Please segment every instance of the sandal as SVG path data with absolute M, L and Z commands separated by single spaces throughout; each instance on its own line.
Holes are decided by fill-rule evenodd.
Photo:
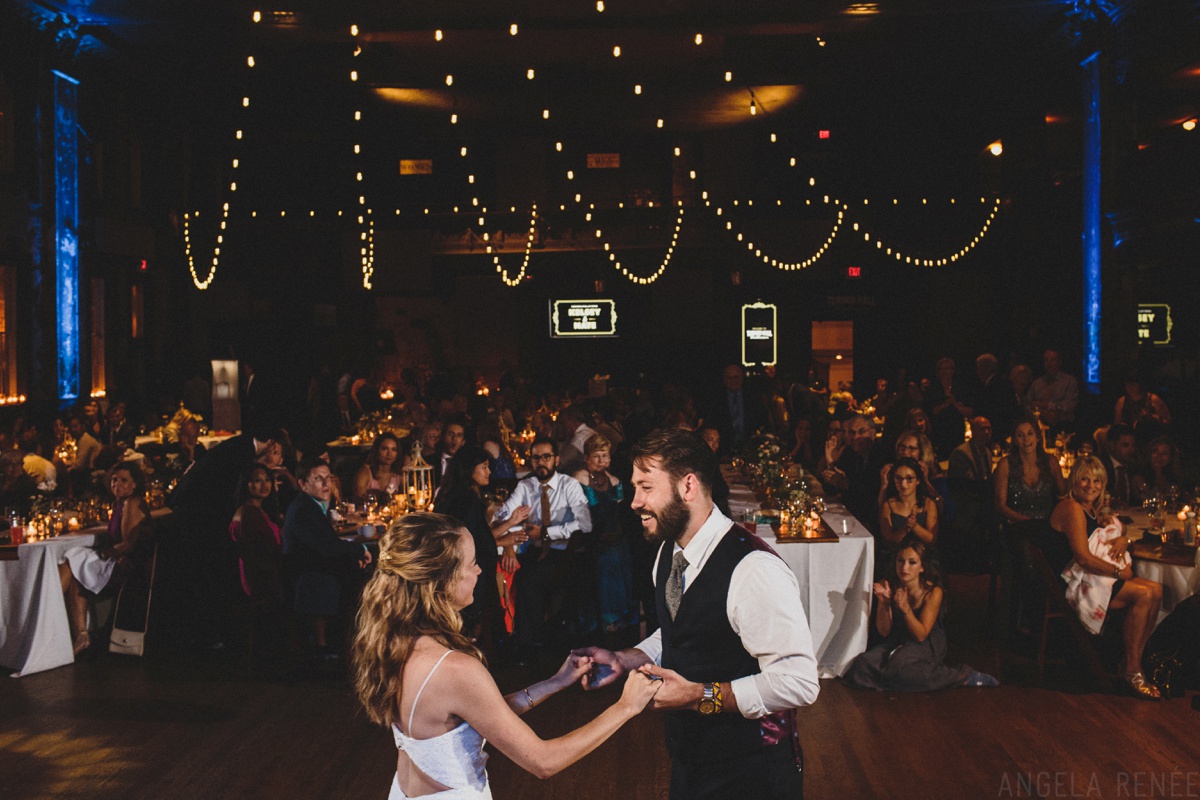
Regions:
M 73 656 L 76 657 L 91 646 L 89 631 L 81 631 L 75 638 L 73 646 Z
M 1148 682 L 1142 672 L 1125 674 L 1125 682 L 1136 698 L 1146 700 L 1161 700 L 1162 696 L 1157 686 L 1152 683 Z

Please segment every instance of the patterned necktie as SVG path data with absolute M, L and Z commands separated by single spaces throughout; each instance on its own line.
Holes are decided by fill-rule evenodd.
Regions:
M 688 563 L 681 549 L 673 555 L 671 571 L 665 586 L 665 600 L 672 619 L 674 619 L 682 598 L 683 590 L 683 576 Z
M 548 482 L 541 485 L 540 510 L 540 522 L 543 528 L 543 537 L 545 537 L 551 518 L 551 507 Z

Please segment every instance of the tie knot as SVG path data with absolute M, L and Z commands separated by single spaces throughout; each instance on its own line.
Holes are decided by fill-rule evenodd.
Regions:
M 672 564 L 672 570 L 684 571 L 689 564 L 684 554 L 684 551 L 680 550 L 673 555 Z

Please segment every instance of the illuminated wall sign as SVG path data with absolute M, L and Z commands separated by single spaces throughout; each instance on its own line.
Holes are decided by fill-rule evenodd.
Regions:
M 777 361 L 777 307 L 773 304 L 756 303 L 742 306 L 742 362 L 744 366 L 763 365 L 774 365 Z
M 847 276 L 850 278 L 858 278 L 862 276 L 861 267 L 855 266 L 847 266 Z
M 429 159 L 401 159 L 400 164 L 399 171 L 401 175 L 426 175 L 433 174 L 433 161 Z
M 614 299 L 595 299 L 593 300 L 552 300 L 550 310 L 550 332 L 552 337 L 611 337 L 617 335 L 617 315 Z
M 1137 335 L 1139 344 L 1164 345 L 1170 344 L 1173 324 L 1171 317 L 1171 307 L 1167 304 L 1139 304 L 1137 308 Z
M 587 157 L 587 167 L 590 169 L 616 169 L 620 167 L 620 157 L 619 153 L 589 153 Z

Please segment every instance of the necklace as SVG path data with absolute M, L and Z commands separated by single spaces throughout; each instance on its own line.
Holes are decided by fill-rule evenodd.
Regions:
M 595 473 L 590 471 L 588 473 L 589 480 L 589 484 L 592 488 L 601 489 L 607 488 L 609 481 L 606 472 Z

